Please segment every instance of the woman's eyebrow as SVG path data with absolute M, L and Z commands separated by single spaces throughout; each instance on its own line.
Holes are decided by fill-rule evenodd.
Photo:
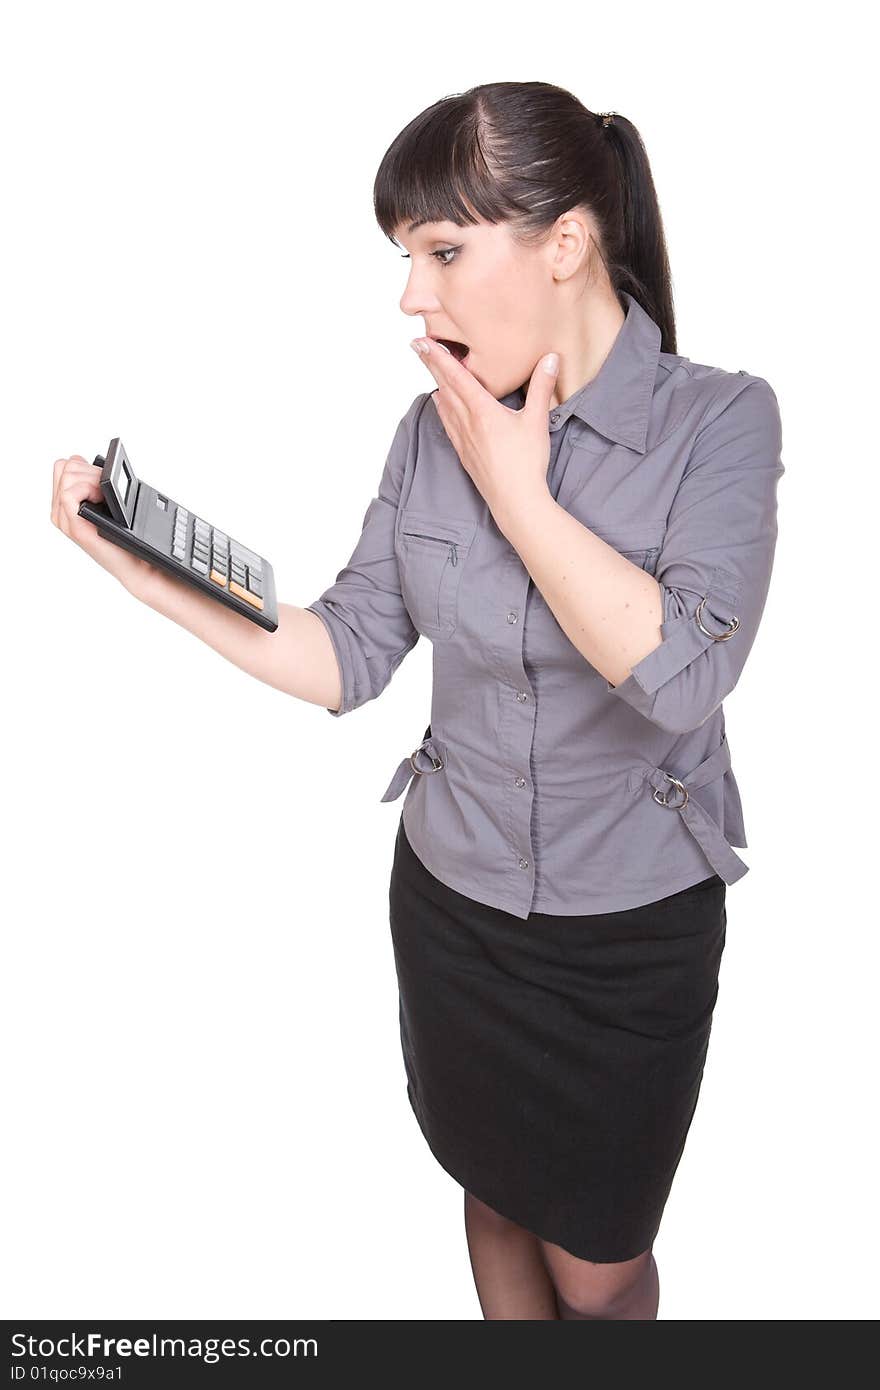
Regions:
M 408 233 L 412 232 L 414 228 L 419 228 L 429 226 L 433 228 L 441 228 L 446 225 L 452 226 L 453 224 L 441 222 L 430 222 L 424 221 L 413 224 L 407 229 Z M 444 235 L 438 230 L 426 238 L 426 244 L 430 245 L 432 241 L 453 241 L 457 233 L 448 236 Z M 392 238 L 395 244 L 402 249 L 401 244 L 396 238 Z

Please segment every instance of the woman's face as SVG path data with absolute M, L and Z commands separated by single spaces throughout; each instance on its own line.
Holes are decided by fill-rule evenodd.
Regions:
M 506 224 L 481 223 L 460 227 L 451 222 L 425 223 L 411 233 L 403 222 L 395 231 L 395 238 L 411 259 L 407 284 L 399 304 L 404 313 L 424 319 L 424 330 L 414 335 L 460 340 L 471 349 L 464 365 L 497 400 L 527 382 L 541 356 L 557 347 L 560 324 L 559 282 L 554 274 L 570 252 L 559 239 L 551 238 L 539 248 L 521 248 L 511 239 Z

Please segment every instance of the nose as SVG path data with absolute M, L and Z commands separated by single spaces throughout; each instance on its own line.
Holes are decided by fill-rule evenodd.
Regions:
M 399 301 L 399 307 L 403 313 L 410 316 L 439 317 L 439 307 L 438 300 L 426 281 L 416 276 L 416 267 L 412 266 L 405 290 Z

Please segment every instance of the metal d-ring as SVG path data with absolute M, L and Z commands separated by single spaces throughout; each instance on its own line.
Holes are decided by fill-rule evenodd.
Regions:
M 697 608 L 695 616 L 698 624 L 702 631 L 716 641 L 728 640 L 735 633 L 739 626 L 739 619 L 735 615 L 730 621 L 730 626 L 728 631 L 720 634 L 715 634 L 708 630 L 703 624 L 701 620 L 701 612 L 708 598 L 703 598 Z
M 426 749 L 424 742 L 418 746 L 418 748 L 409 756 L 409 760 L 414 772 L 422 775 L 426 773 L 435 772 L 442 769 L 444 765 L 442 759 L 438 759 Z M 431 769 L 421 769 L 416 766 L 415 761 L 415 757 L 421 751 L 425 751 L 432 761 L 433 765 Z
M 687 804 L 689 797 L 689 793 L 683 782 L 664 771 L 662 775 L 679 790 L 683 793 L 684 800 L 679 803 L 670 803 L 666 794 L 658 789 L 654 789 L 653 794 L 653 799 L 663 806 L 669 806 L 673 809 L 677 809 L 681 810 Z

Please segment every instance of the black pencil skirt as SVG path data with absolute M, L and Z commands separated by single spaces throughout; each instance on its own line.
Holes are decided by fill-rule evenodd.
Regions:
M 726 929 L 725 882 L 716 874 L 685 890 L 630 910 L 572 917 L 532 912 L 527 921 L 498 908 L 483 905 L 441 883 L 425 868 L 410 845 L 400 819 L 389 891 L 391 931 L 399 990 L 399 1019 L 408 1098 L 426 1140 L 437 1161 L 462 1187 L 511 1221 L 580 1258 L 595 1262 L 626 1261 L 652 1246 L 693 1119 L 705 1064 Z

